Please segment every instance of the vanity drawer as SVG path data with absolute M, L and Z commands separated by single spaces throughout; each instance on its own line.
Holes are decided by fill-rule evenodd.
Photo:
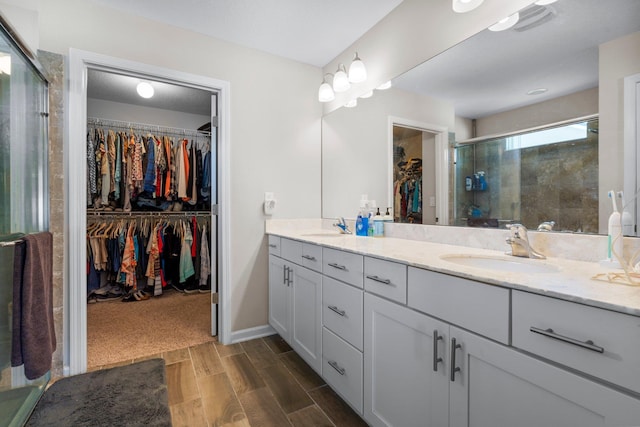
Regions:
M 640 317 L 619 313 L 544 296 L 513 290 L 512 301 L 513 346 L 599 378 L 636 392 L 640 392 Z
M 323 260 L 323 274 L 337 279 L 361 288 L 363 288 L 363 256 L 356 254 L 339 250 L 324 247 L 322 252 Z
M 364 257 L 364 288 L 367 291 L 403 304 L 407 303 L 407 266 L 400 263 L 368 257 Z
M 323 278 L 322 300 L 323 308 L 322 307 L 323 325 L 361 351 L 363 348 L 363 291 L 328 277 Z
M 322 247 L 318 245 L 307 243 L 302 243 L 302 264 L 303 266 L 318 272 L 322 272 Z
M 268 242 L 269 254 L 280 256 L 281 252 L 281 240 L 280 236 L 268 235 Z
M 301 264 L 302 258 L 301 259 L 302 251 L 302 242 L 297 241 L 285 238 L 281 238 L 281 243 L 280 256 L 285 259 L 294 263 Z
M 362 414 L 363 410 L 363 360 L 362 353 L 351 346 L 339 337 L 327 329 L 323 327 L 323 356 L 322 375 L 325 381 L 353 407 L 358 413 Z
M 408 267 L 408 306 L 416 309 L 429 315 L 485 336 L 505 344 L 509 343 L 510 302 L 508 289 L 417 268 Z

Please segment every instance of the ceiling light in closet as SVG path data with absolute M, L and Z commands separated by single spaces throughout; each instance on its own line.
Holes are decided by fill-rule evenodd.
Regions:
M 375 88 L 378 90 L 384 90 L 389 89 L 392 85 L 391 81 L 388 81 L 382 84 Z
M 364 82 L 367 78 L 367 72 L 364 64 L 359 57 L 357 52 L 356 52 L 353 60 L 349 68 L 348 78 L 350 82 L 355 83 L 359 83 Z
M 469 12 L 478 7 L 482 4 L 484 0 L 452 0 L 452 7 L 454 12 L 461 13 Z
M 351 87 L 346 71 L 344 64 L 340 64 L 337 71 L 334 75 L 333 82 L 333 89 L 335 93 L 343 92 L 347 91 Z
M 514 13 L 514 14 L 499 21 L 495 24 L 487 28 L 491 31 L 497 32 L 498 31 L 503 31 L 508 29 L 512 27 L 518 22 L 519 18 L 519 13 Z
M 154 89 L 149 82 L 139 82 L 136 88 L 138 94 L 143 98 L 149 98 L 153 97 L 154 93 Z
M 327 82 L 326 77 L 332 74 L 326 74 L 319 88 L 318 93 L 318 102 L 329 102 L 335 100 L 335 95 L 331 85 Z

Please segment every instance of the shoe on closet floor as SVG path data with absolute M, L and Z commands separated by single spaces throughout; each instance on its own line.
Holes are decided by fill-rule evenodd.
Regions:
M 188 294 L 197 293 L 199 292 L 199 288 L 198 284 L 195 280 L 191 279 L 188 279 L 184 286 L 184 292 Z
M 198 291 L 198 292 L 203 293 L 210 293 L 211 291 L 211 286 L 209 282 L 208 284 L 204 285 L 200 285 Z
M 182 284 L 173 284 L 172 282 L 171 286 L 173 289 L 181 293 L 184 293 L 185 291 L 185 290 Z

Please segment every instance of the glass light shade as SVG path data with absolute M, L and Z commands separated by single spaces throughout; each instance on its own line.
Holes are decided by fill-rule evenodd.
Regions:
M 389 89 L 392 85 L 391 81 L 388 81 L 380 85 L 375 89 L 379 90 L 384 90 Z
M 482 4 L 484 0 L 452 0 L 452 7 L 454 12 L 461 13 L 469 12 L 478 7 Z
M 350 82 L 355 83 L 359 83 L 364 82 L 367 78 L 367 74 L 365 66 L 361 59 L 359 58 L 356 52 L 354 59 L 351 64 L 349 68 L 348 78 Z
M 337 93 L 347 91 L 351 87 L 344 65 L 340 63 L 340 65 L 334 76 L 333 83 L 333 90 Z
M 345 107 L 352 108 L 353 108 L 357 106 L 357 99 L 353 99 L 349 101 L 345 104 Z
M 487 28 L 490 30 L 495 32 L 507 30 L 513 26 L 518 22 L 519 18 L 519 13 L 514 13 L 514 14 L 497 22 L 497 23 Z
M 319 102 L 329 102 L 334 100 L 335 99 L 335 95 L 333 90 L 330 84 L 324 81 L 323 82 L 319 88 L 318 94 L 318 98 Z
M 149 98 L 153 97 L 154 93 L 154 88 L 149 83 L 145 82 L 141 82 L 137 85 L 136 89 L 138 94 L 143 98 Z
M 373 90 L 369 91 L 361 95 L 360 98 L 364 99 L 369 98 L 373 96 Z

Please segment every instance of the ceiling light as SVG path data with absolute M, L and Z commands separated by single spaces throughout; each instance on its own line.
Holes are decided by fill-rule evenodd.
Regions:
M 357 106 L 357 99 L 353 99 L 349 101 L 345 104 L 345 107 L 352 108 L 353 108 Z
M 373 96 L 373 90 L 371 90 L 361 95 L 360 98 L 363 99 L 369 98 Z
M 514 14 L 499 21 L 495 24 L 487 28 L 491 31 L 503 31 L 508 29 L 514 26 L 518 22 L 519 18 L 519 13 L 514 13 Z
M 469 12 L 478 7 L 482 4 L 484 0 L 452 0 L 452 7 L 454 12 L 461 13 Z
M 546 5 L 551 4 L 556 2 L 558 0 L 539 0 L 534 3 L 537 5 L 543 6 Z
M 546 88 L 538 88 L 529 91 L 525 94 L 530 95 L 538 95 L 546 92 L 549 90 Z
M 367 74 L 365 66 L 361 59 L 358 57 L 358 53 L 356 52 L 353 60 L 349 68 L 348 80 L 353 83 L 359 83 L 364 82 L 367 78 Z
M 384 90 L 389 89 L 392 85 L 391 81 L 388 81 L 382 84 L 375 88 L 378 90 Z
M 333 90 L 337 93 L 347 91 L 351 87 L 346 71 L 344 64 L 340 64 L 334 76 L 333 83 Z
M 332 74 L 327 74 L 323 79 L 323 81 L 319 88 L 318 93 L 318 102 L 329 102 L 335 100 L 335 95 L 333 90 L 330 84 L 326 80 L 326 76 Z
M 153 97 L 154 93 L 154 89 L 149 82 L 141 82 L 137 85 L 136 89 L 138 94 L 143 98 L 149 98 Z

